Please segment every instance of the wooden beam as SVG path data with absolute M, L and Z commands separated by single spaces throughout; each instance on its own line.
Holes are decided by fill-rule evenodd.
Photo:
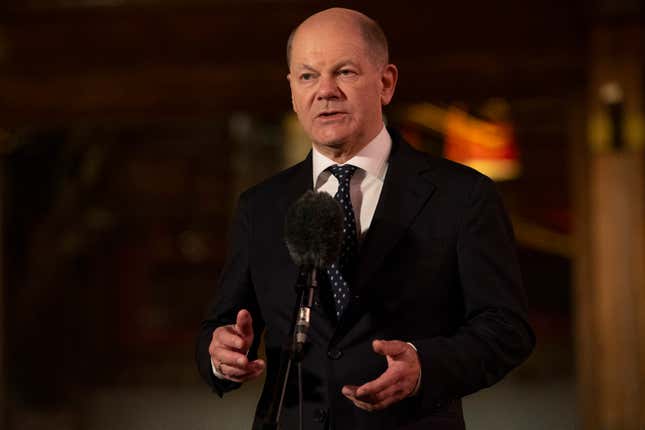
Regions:
M 642 46 L 643 28 L 639 25 L 613 25 L 599 24 L 593 33 L 587 114 L 588 134 L 586 148 L 581 148 L 576 195 L 580 195 L 577 217 L 581 225 L 576 229 L 578 248 L 576 278 L 576 293 L 578 354 L 577 358 L 581 428 L 593 430 L 613 429 L 640 430 L 645 426 L 645 336 L 645 319 L 642 310 L 645 305 L 645 154 L 645 137 L 642 132 L 643 116 L 643 74 Z
M 9 136 L 0 129 L 0 426 L 4 428 L 8 423 L 8 418 L 7 414 L 8 408 L 7 400 L 6 359 L 6 327 L 7 317 L 5 311 L 5 295 L 7 294 L 5 288 L 5 273 L 4 269 L 5 261 L 4 251 L 5 237 L 5 221 L 4 217 L 5 213 L 5 159 L 3 150 L 7 147 L 6 142 Z

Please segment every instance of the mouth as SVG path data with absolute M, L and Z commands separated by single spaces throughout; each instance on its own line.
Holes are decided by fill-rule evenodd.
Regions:
M 345 112 L 339 111 L 326 111 L 319 113 L 316 117 L 316 118 L 325 119 L 336 119 L 346 114 Z

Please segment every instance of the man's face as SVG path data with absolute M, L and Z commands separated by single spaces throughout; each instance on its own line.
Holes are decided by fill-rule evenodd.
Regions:
M 333 24 L 309 26 L 298 30 L 292 45 L 290 71 L 288 77 L 291 89 L 293 108 L 304 129 L 314 144 L 332 149 L 347 149 L 369 142 L 380 130 L 383 124 L 381 106 L 390 102 L 394 86 L 388 84 L 388 74 L 394 66 L 376 65 L 359 31 L 348 26 Z

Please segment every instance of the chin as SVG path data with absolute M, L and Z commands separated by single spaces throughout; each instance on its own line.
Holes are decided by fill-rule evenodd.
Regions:
M 341 148 L 346 145 L 347 139 L 348 138 L 342 138 L 338 137 L 336 138 L 332 138 L 326 137 L 328 138 L 312 139 L 320 145 L 325 147 L 334 148 Z
M 323 133 L 315 133 L 311 136 L 314 141 L 324 146 L 336 148 L 344 146 L 351 138 L 351 133 L 321 132 Z

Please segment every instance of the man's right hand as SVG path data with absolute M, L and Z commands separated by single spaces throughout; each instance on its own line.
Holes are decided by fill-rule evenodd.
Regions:
M 248 361 L 247 354 L 253 342 L 254 337 L 251 314 L 247 310 L 243 309 L 238 312 L 235 324 L 219 327 L 213 331 L 212 340 L 209 346 L 209 352 L 213 368 L 225 379 L 232 381 L 241 383 L 254 379 L 262 374 L 265 367 L 265 360 L 257 359 L 253 361 Z

